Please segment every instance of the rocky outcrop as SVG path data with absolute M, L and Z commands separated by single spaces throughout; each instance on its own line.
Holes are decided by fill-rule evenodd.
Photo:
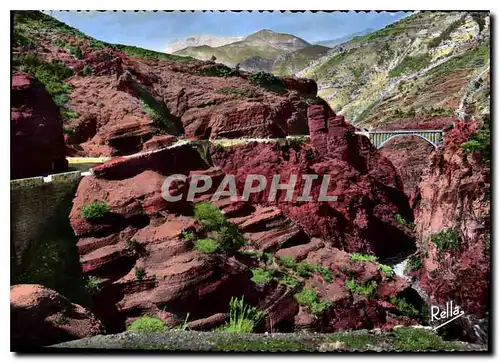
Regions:
M 354 128 L 346 123 L 342 116 L 336 116 L 327 105 L 315 105 L 309 107 L 308 113 L 311 136 L 311 143 L 298 146 L 280 146 L 276 144 L 251 143 L 244 147 L 213 150 L 212 157 L 214 164 L 223 169 L 226 173 L 235 175 L 241 194 L 245 178 L 250 174 L 262 174 L 270 185 L 274 175 L 280 175 L 280 183 L 287 183 L 292 175 L 296 175 L 297 179 L 292 202 L 287 201 L 285 191 L 279 191 L 275 201 L 269 201 L 270 187 L 261 192 L 250 195 L 251 202 L 267 205 L 276 205 L 291 219 L 303 228 L 308 235 L 321 237 L 330 245 L 351 252 L 374 253 L 381 257 L 395 256 L 400 253 L 408 253 L 413 243 L 409 230 L 397 224 L 394 217 L 397 213 L 412 220 L 411 211 L 400 179 L 391 163 L 379 154 L 367 140 L 354 134 Z M 303 178 L 305 174 L 317 175 L 317 180 L 313 182 L 310 193 L 312 202 L 299 201 L 305 182 Z M 326 201 L 318 202 L 323 175 L 329 175 L 328 195 L 337 197 L 337 201 Z
M 73 89 L 71 96 L 71 107 L 81 116 L 71 121 L 73 133 L 68 141 L 79 146 L 78 154 L 94 156 L 120 155 L 161 148 L 165 144 L 156 140 L 183 134 L 186 138 L 195 139 L 252 137 L 257 138 L 272 137 L 284 137 L 290 134 L 306 134 L 307 130 L 305 97 L 317 88 L 313 82 L 287 80 L 282 93 L 273 92 L 252 83 L 244 75 L 229 77 L 207 76 L 212 73 L 217 74 L 220 65 L 193 61 L 184 63 L 142 61 L 137 58 L 132 59 L 122 55 L 123 73 L 117 73 L 118 79 L 114 76 L 88 77 L 73 77 L 70 82 Z M 96 125 L 92 133 L 86 131 L 90 121 Z
M 14 72 L 12 76 L 12 88 L 11 97 L 12 101 L 11 122 L 11 179 L 24 178 L 56 172 L 67 168 L 67 162 L 65 158 L 65 149 L 62 122 L 58 108 L 42 85 L 32 77 L 22 72 Z
M 48 36 L 36 36 L 38 30 L 33 28 L 33 41 L 37 44 L 36 48 L 14 46 L 15 57 L 35 57 L 43 62 L 60 61 L 62 65 L 71 69 L 72 76 L 64 80 L 65 87 L 71 88 L 64 106 L 69 110 L 66 124 L 68 152 L 74 156 L 118 156 L 156 149 L 163 147 L 167 136 L 182 136 L 191 139 L 254 137 L 252 138 L 283 137 L 292 134 L 307 134 L 306 99 L 315 96 L 317 88 L 314 81 L 291 79 L 271 79 L 269 84 L 250 79 L 251 74 L 230 68 L 212 61 L 201 61 L 149 51 L 140 48 L 102 43 L 78 33 L 71 28 L 47 15 L 36 12 L 25 12 L 16 17 L 16 34 L 24 32 L 18 24 L 29 27 L 42 19 L 53 26 L 46 29 Z M 280 36 L 277 42 L 284 46 L 293 46 L 293 42 L 283 41 Z M 64 35 L 56 31 L 57 27 L 65 28 Z
M 480 153 L 466 154 L 459 146 L 462 142 L 466 141 L 474 130 L 474 123 L 456 122 L 455 128 L 446 135 L 445 146 L 433 153 L 430 165 L 424 172 L 419 188 L 419 204 L 415 221 L 419 247 L 423 265 L 419 275 L 421 286 L 435 303 L 442 305 L 452 300 L 467 313 L 482 317 L 489 308 L 488 302 L 490 278 L 490 253 L 489 249 L 491 226 L 490 215 L 491 183 L 489 166 L 483 160 Z M 451 244 L 439 247 L 440 241 L 437 234 L 450 230 L 456 231 Z
M 184 322 L 188 313 L 191 325 L 202 330 L 222 323 L 231 297 L 244 295 L 247 302 L 265 311 L 267 316 L 260 329 L 288 331 L 300 329 L 326 331 L 374 326 L 383 327 L 397 323 L 407 324 L 416 322 L 399 314 L 388 299 L 410 288 L 403 279 L 383 273 L 375 262 L 352 261 L 346 251 L 372 253 L 385 257 L 401 252 L 410 253 L 412 247 L 408 231 L 394 222 L 394 213 L 410 210 L 393 166 L 367 143 L 353 135 L 351 126 L 323 106 L 311 106 L 309 113 L 313 144 L 298 144 L 292 147 L 257 143 L 225 149 L 215 147 L 210 150 L 195 144 L 188 144 L 137 157 L 116 159 L 93 169 L 93 176 L 87 176 L 80 183 L 70 216 L 71 224 L 79 240 L 77 245 L 84 274 L 100 279 L 100 290 L 94 297 L 97 315 L 106 323 L 106 328 L 114 332 L 122 331 L 130 320 L 142 314 L 156 314 L 171 328 Z M 305 287 L 315 290 L 319 297 L 335 306 L 329 313 L 319 318 L 297 303 L 292 290 L 274 280 L 262 286 L 252 282 L 252 268 L 266 267 L 259 261 L 242 253 L 203 254 L 195 249 L 191 241 L 183 237 L 183 232 L 200 229 L 193 215 L 193 204 L 198 201 L 209 200 L 226 174 L 234 174 L 238 187 L 243 185 L 247 173 L 257 173 L 270 177 L 276 173 L 286 176 L 296 172 L 300 174 L 311 172 L 320 175 L 329 174 L 332 178 L 331 188 L 340 199 L 334 202 L 285 202 L 267 203 L 262 194 L 245 201 L 240 197 L 232 200 L 226 196 L 214 203 L 241 232 L 248 243 L 242 250 L 252 249 L 275 258 L 288 255 L 299 261 L 320 266 L 333 273 L 332 280 L 325 280 L 318 272 L 303 280 Z M 186 174 L 188 183 L 195 175 L 210 175 L 214 183 L 211 188 L 190 201 L 167 202 L 162 196 L 162 186 L 166 176 L 174 173 Z M 98 220 L 86 220 L 82 215 L 82 208 L 95 201 L 103 201 L 109 206 L 109 212 Z M 374 282 L 379 288 L 370 296 L 355 295 L 346 288 L 346 282 L 351 279 L 361 284 Z M 171 184 L 168 192 L 185 196 L 187 189 L 185 182 Z M 313 197 L 318 198 L 318 185 L 313 185 Z
M 15 351 L 25 351 L 31 348 L 39 347 L 92 336 L 103 332 L 102 326 L 95 316 L 80 305 L 74 304 L 58 293 L 52 290 L 36 284 L 21 284 L 11 286 L 10 296 L 11 310 L 11 349 Z

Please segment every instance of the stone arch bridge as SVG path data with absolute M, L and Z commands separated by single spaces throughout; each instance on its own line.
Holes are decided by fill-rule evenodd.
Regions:
M 402 136 L 416 136 L 421 138 L 436 148 L 442 144 L 443 140 L 444 130 L 393 130 L 389 131 L 375 130 L 373 131 L 363 131 L 355 132 L 356 134 L 363 135 L 369 138 L 372 144 L 378 149 L 382 148 L 389 141 L 394 138 Z

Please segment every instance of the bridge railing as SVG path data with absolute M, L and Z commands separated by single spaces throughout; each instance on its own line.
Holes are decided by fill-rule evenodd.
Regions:
M 369 138 L 372 143 L 375 147 L 380 148 L 386 144 L 390 140 L 396 137 L 401 136 L 411 135 L 418 136 L 432 145 L 436 148 L 442 143 L 444 132 L 443 130 L 389 130 L 385 131 L 381 130 L 379 131 L 356 131 L 355 133 Z

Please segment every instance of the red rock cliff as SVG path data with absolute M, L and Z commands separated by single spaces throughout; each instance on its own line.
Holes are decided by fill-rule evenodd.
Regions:
M 375 149 L 366 138 L 354 134 L 354 128 L 347 123 L 342 116 L 336 116 L 326 104 L 309 106 L 308 119 L 311 136 L 311 144 L 281 147 L 276 144 L 253 143 L 246 146 L 226 149 L 214 149 L 212 157 L 214 163 L 229 174 L 234 174 L 241 190 L 247 175 L 252 174 L 264 175 L 269 186 L 274 175 L 280 175 L 280 183 L 287 183 L 291 175 L 298 175 L 293 202 L 286 201 L 284 192 L 279 194 L 274 202 L 268 201 L 269 188 L 262 192 L 251 195 L 251 202 L 269 205 L 276 205 L 290 218 L 299 224 L 309 235 L 323 238 L 333 246 L 351 252 L 374 253 L 381 257 L 395 256 L 400 253 L 407 253 L 413 247 L 413 241 L 407 229 L 397 224 L 394 217 L 397 213 L 411 219 L 411 212 L 400 180 L 392 164 Z M 303 174 L 317 174 L 320 180 L 312 185 L 311 195 L 313 200 L 318 200 L 322 176 L 326 175 L 330 176 L 329 195 L 338 197 L 338 201 L 302 202 L 297 199 L 304 187 Z
M 484 162 L 480 154 L 466 154 L 458 145 L 465 141 L 474 130 L 473 125 L 460 122 L 445 136 L 445 146 L 434 153 L 430 165 L 424 172 L 419 188 L 419 204 L 415 221 L 418 245 L 423 259 L 423 266 L 419 274 L 421 287 L 429 294 L 431 300 L 442 305 L 452 300 L 468 313 L 482 316 L 488 308 L 488 299 L 490 275 L 490 261 L 489 242 L 491 229 L 490 214 L 491 183 L 489 166 Z M 438 251 L 436 234 L 450 229 L 457 230 L 459 246 Z
M 12 87 L 11 140 L 11 179 L 30 177 L 66 169 L 67 163 L 65 156 L 65 150 L 62 123 L 58 108 L 44 88 L 37 80 L 22 72 L 15 72 L 12 77 Z

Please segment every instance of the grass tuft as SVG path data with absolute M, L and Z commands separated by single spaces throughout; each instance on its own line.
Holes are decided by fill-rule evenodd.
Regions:
M 145 269 L 141 267 L 136 267 L 135 270 L 135 277 L 137 281 L 142 281 L 144 277 L 145 271 Z
M 217 329 L 224 332 L 239 333 L 249 333 L 253 332 L 256 326 L 263 317 L 264 317 L 265 313 L 257 308 L 247 305 L 244 301 L 244 297 L 239 298 L 231 297 L 230 303 L 229 322 Z

